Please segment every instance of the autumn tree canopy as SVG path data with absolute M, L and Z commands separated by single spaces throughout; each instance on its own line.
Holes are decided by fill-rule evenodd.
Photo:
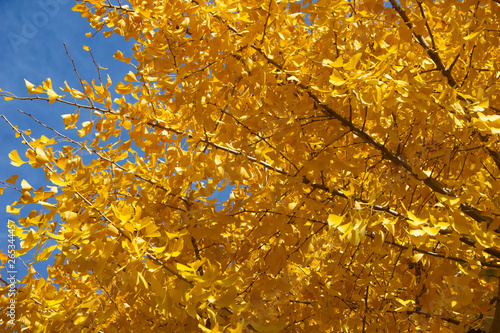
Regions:
M 19 199 L 6 208 L 17 222 L 21 244 L 18 257 L 37 247 L 36 261 L 45 260 L 54 250 L 57 254 L 45 280 L 31 270 L 18 287 L 15 330 L 33 332 L 461 332 L 491 325 L 495 312 L 500 262 L 500 89 L 500 4 L 497 0 L 351 1 L 223 0 L 119 1 L 77 0 L 74 7 L 99 35 L 135 41 L 132 50 L 117 50 L 113 57 L 131 65 L 125 78 L 110 78 L 103 67 L 92 83 L 80 79 L 81 86 L 56 89 L 48 78 L 45 82 L 26 82 L 27 95 L 0 93 L 7 99 L 32 99 L 67 104 L 68 114 L 62 115 L 67 129 L 61 133 L 46 123 L 36 123 L 31 132 L 16 126 L 15 118 L 4 117 L 12 126 L 13 134 L 26 144 L 26 151 L 13 151 L 9 156 L 15 166 L 25 163 L 45 173 L 48 186 L 34 190 L 26 173 L 3 182 L 19 192 Z M 8 286 L 2 285 L 2 325 L 7 324 Z M 37 127 L 51 130 L 54 137 L 36 136 Z M 217 194 L 225 188 L 232 192 L 225 202 Z

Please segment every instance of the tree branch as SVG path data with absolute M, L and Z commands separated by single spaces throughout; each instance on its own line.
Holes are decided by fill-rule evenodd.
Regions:
M 413 32 L 418 42 L 427 52 L 427 53 L 436 66 L 439 71 L 446 77 L 450 86 L 453 87 L 457 84 L 450 71 L 444 64 L 438 53 L 435 48 L 431 48 L 423 36 Z M 406 14 L 403 8 L 394 0 L 389 0 L 392 6 L 400 16 L 403 20 L 408 28 L 412 30 L 414 25 Z M 431 33 L 431 38 L 434 43 L 433 38 Z

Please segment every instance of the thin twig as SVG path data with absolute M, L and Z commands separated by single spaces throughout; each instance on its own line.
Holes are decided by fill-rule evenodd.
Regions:
M 80 82 L 82 89 L 83 92 L 85 92 L 85 87 L 83 83 L 83 81 L 78 72 L 74 61 L 69 53 L 65 43 L 63 43 L 66 53 L 70 60 L 73 66 L 75 74 L 76 74 Z M 94 107 L 92 99 L 89 97 L 87 97 L 87 99 L 93 110 L 94 108 Z
M 263 34 L 260 43 L 261 44 L 263 43 L 265 38 L 267 25 L 270 17 L 271 15 L 271 8 L 273 0 L 270 0 L 269 3 L 268 11 L 268 15 L 267 15 L 263 30 Z

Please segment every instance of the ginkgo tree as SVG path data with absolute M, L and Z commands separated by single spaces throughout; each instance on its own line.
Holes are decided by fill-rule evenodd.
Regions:
M 27 149 L 9 153 L 13 165 L 28 164 L 46 174 L 47 186 L 34 190 L 28 174 L 10 178 L 6 186 L 19 191 L 21 197 L 6 208 L 16 216 L 21 244 L 17 257 L 37 248 L 38 252 L 29 265 L 57 253 L 45 280 L 33 269 L 19 283 L 14 331 L 40 332 L 461 332 L 476 328 L 499 332 L 500 308 L 497 301 L 500 260 L 500 51 L 500 3 L 496 0 L 351 1 L 159 0 L 123 1 L 77 0 L 74 7 L 98 34 L 135 41 L 132 50 L 117 50 L 113 57 L 130 65 L 130 72 L 122 79 L 101 75 L 90 83 L 80 78 L 80 87 L 53 88 L 50 78 L 41 83 L 26 81 L 28 99 L 66 104 L 70 113 L 62 115 L 67 130 L 58 132 L 51 124 L 37 122 L 32 132 L 16 127 L 16 119 L 4 118 Z M 7 325 L 8 285 L 2 286 L 0 323 Z M 53 137 L 35 135 L 37 127 L 51 130 Z M 217 195 L 224 189 L 232 191 L 227 201 Z M 27 98 L 3 91 L 5 99 Z M 29 213 L 19 209 L 36 205 Z

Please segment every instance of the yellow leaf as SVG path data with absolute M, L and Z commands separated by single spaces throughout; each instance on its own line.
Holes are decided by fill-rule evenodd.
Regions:
M 12 208 L 14 207 L 9 205 L 7 206 L 6 207 L 6 212 L 14 215 L 19 215 L 20 211 L 21 208 Z
M 440 227 L 432 227 L 422 226 L 422 230 L 426 232 L 428 235 L 433 236 L 437 235 L 441 229 Z
M 472 33 L 467 36 L 464 37 L 464 40 L 471 40 L 475 38 L 481 33 L 483 32 L 483 28 L 480 28 L 480 29 Z
M 334 227 L 339 227 L 343 220 L 343 216 L 336 215 L 334 214 L 330 214 L 328 218 L 328 222 L 329 226 Z
M 144 237 L 160 237 L 161 235 L 162 234 L 158 231 L 158 227 L 153 223 L 151 223 L 147 225 L 145 229 Z
M 489 107 L 489 100 L 490 99 L 486 98 L 481 101 L 473 104 L 468 107 L 469 110 L 474 111 L 483 111 Z M 481 117 L 481 114 L 478 115 Z
M 139 7 L 138 9 L 137 7 L 137 10 L 141 16 L 142 16 L 147 19 L 149 19 L 151 16 L 151 11 L 147 10 L 143 10 Z
M 455 198 L 445 195 L 441 194 L 436 192 L 435 194 L 439 201 L 443 203 L 445 203 L 451 207 L 456 206 L 460 203 L 461 199 L 459 197 Z
M 9 256 L 8 256 L 5 254 L 0 250 L 0 262 L 4 264 L 10 260 Z
M 62 215 L 67 222 L 69 223 L 78 217 L 78 214 L 74 212 L 65 211 Z
M 76 122 L 78 121 L 79 115 L 78 113 L 74 114 L 65 114 L 61 116 L 63 119 L 65 126 L 66 129 L 75 128 L 76 128 Z
M 27 182 L 27 181 L 23 179 L 21 183 L 22 191 L 30 191 L 35 189 Z
M 19 166 L 27 162 L 24 161 L 20 158 L 17 151 L 15 150 L 13 150 L 13 151 L 8 154 L 10 155 L 8 155 L 11 160 L 11 164 L 15 166 Z
M 42 84 L 44 89 L 47 90 L 53 90 L 52 83 L 50 78 L 47 78 Z
M 146 280 L 142 274 L 141 272 L 137 272 L 138 276 L 138 281 L 137 279 L 136 284 L 139 284 L 139 279 L 143 284 L 144 288 L 148 289 L 148 284 Z
M 346 223 L 346 224 L 338 226 L 337 228 L 341 233 L 345 235 L 346 234 L 353 229 L 352 223 Z
M 35 158 L 38 163 L 48 163 L 49 161 L 49 160 L 43 149 L 39 147 L 37 147 L 35 148 L 36 156 Z
M 403 311 L 407 309 L 410 306 L 416 302 L 413 300 L 405 300 L 397 298 L 396 299 L 397 301 L 403 305 L 395 310 L 398 311 Z
M 262 325 L 261 324 L 253 323 L 251 324 L 254 329 L 258 332 L 275 333 L 281 332 L 287 325 L 287 321 L 278 321 L 280 322 L 266 324 Z
M 329 60 L 331 59 L 324 59 L 322 63 L 323 65 L 327 67 L 331 67 L 335 68 L 342 67 L 343 63 L 342 57 L 336 57 L 338 58 L 334 61 Z
M 334 69 L 330 77 L 329 82 L 335 86 L 339 86 L 343 85 L 346 81 L 343 79 L 341 74 L 335 69 Z
M 77 133 L 78 133 L 80 137 L 82 137 L 86 135 L 92 130 L 93 126 L 93 122 L 89 121 L 86 121 L 81 124 L 82 125 L 82 129 L 78 130 Z
M 64 240 L 64 236 L 52 233 L 47 231 L 47 235 L 51 238 L 57 240 Z
M 79 314 L 77 318 L 73 321 L 74 325 L 79 325 L 83 323 L 87 320 L 87 316 L 81 315 Z
M 50 105 L 51 104 L 52 104 L 59 98 L 64 96 L 62 96 L 58 95 L 55 91 L 51 89 L 47 89 L 46 93 L 47 93 Z
M 14 186 L 19 176 L 17 175 L 13 175 L 7 179 L 6 182 L 12 184 L 14 184 Z
M 410 211 L 407 211 L 407 213 L 409 218 L 410 219 L 406 221 L 412 226 L 415 227 L 421 226 L 420 225 L 428 223 L 426 222 L 428 221 L 419 218 Z
M 131 61 L 132 57 L 125 58 L 123 52 L 119 51 L 117 51 L 114 55 L 113 57 L 118 60 L 121 61 L 128 63 Z
M 160 247 L 153 247 L 152 250 L 157 253 L 163 253 L 167 247 L 167 244 L 166 246 Z
M 35 88 L 35 85 L 34 85 L 25 79 L 25 83 L 29 94 L 36 94 L 43 93 L 44 91 L 42 87 L 42 86 Z
M 114 225 L 110 224 L 107 227 L 107 228 L 110 232 L 111 230 L 111 232 L 114 236 L 118 236 L 120 233 L 119 231 Z
M 419 262 L 422 258 L 425 255 L 421 253 L 417 253 L 413 255 L 413 261 L 415 262 Z
M 176 241 L 175 241 L 174 245 L 171 251 L 171 255 L 172 257 L 176 257 L 180 255 L 184 246 L 184 239 L 182 238 L 180 238 Z
M 344 69 L 349 70 L 355 69 L 363 53 L 364 52 L 359 52 L 351 57 L 349 61 L 344 65 Z
M 63 88 L 59 88 L 62 90 L 66 92 L 71 92 L 71 89 L 68 85 L 66 80 L 63 82 L 65 83 L 65 87 Z
M 138 81 L 135 75 L 135 74 L 130 71 L 126 74 L 126 75 L 124 79 L 126 81 L 131 81 L 136 82 Z
M 177 270 L 182 271 L 193 272 L 194 270 L 194 269 L 188 266 L 184 265 L 180 263 L 176 263 L 176 266 Z
M 83 44 L 83 49 L 86 51 L 90 51 L 90 48 L 88 46 L 84 45 Z
M 131 82 L 130 82 L 127 84 L 126 85 L 121 82 L 119 82 L 116 87 L 115 89 L 116 93 L 124 95 L 131 93 L 134 91 L 134 88 Z
M 238 277 L 238 275 L 236 274 L 233 275 L 223 280 L 216 281 L 216 284 L 223 287 L 227 287 L 232 285 L 237 281 Z
M 38 201 L 36 202 L 46 208 L 53 208 L 56 206 L 54 205 L 44 201 Z
M 131 219 L 134 212 L 132 207 L 128 206 L 122 207 L 120 208 L 113 206 L 111 207 L 116 217 L 123 222 L 127 222 Z
M 68 183 L 64 181 L 54 172 L 53 172 L 50 177 L 51 182 L 56 185 L 61 186 L 66 186 Z
M 426 232 L 420 229 L 413 229 L 409 231 L 410 235 L 418 237 L 422 236 L 426 234 Z

